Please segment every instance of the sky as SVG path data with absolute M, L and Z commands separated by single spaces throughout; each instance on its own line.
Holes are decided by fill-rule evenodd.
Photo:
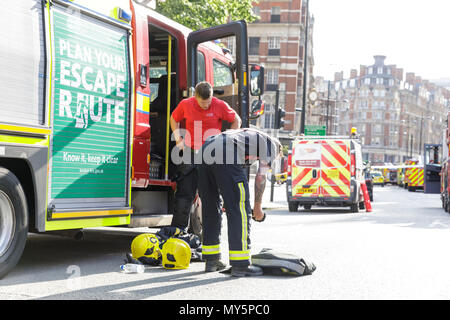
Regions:
M 385 64 L 393 64 L 407 72 L 413 72 L 424 79 L 433 80 L 443 78 L 450 78 L 450 42 L 446 33 L 450 31 L 450 0 L 310 0 L 309 9 L 315 20 L 313 31 L 314 75 L 333 80 L 335 72 L 344 71 L 344 77 L 348 77 L 351 69 L 359 69 L 360 65 L 372 65 L 374 62 L 373 55 L 386 55 Z M 107 14 L 111 8 L 117 5 L 128 8 L 128 0 L 74 0 L 78 3 Z
M 413 72 L 424 79 L 433 80 L 443 78 L 450 78 L 450 42 L 447 34 L 450 30 L 450 1 L 445 0 L 315 0 L 310 0 L 309 9 L 315 20 L 313 29 L 314 75 L 333 80 L 335 72 L 344 71 L 344 77 L 348 77 L 351 69 L 359 69 L 360 65 L 372 65 L 374 61 L 373 55 L 382 55 L 386 56 L 385 64 L 393 64 L 407 72 Z

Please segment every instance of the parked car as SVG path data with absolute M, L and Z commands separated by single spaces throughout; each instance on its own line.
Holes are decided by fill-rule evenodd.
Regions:
M 377 171 L 374 171 L 370 173 L 372 177 L 373 186 L 374 185 L 379 185 L 383 186 L 385 185 L 384 178 L 381 172 Z

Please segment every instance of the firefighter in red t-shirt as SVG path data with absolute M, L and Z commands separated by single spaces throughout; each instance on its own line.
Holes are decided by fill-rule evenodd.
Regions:
M 195 197 L 197 190 L 197 169 L 193 161 L 196 153 L 202 146 L 204 142 L 209 136 L 217 134 L 221 132 L 222 122 L 224 120 L 231 123 L 231 129 L 238 129 L 241 125 L 241 120 L 238 114 L 225 102 L 214 97 L 212 86 L 207 82 L 199 82 L 195 88 L 195 96 L 182 100 L 172 113 L 170 120 L 170 124 L 178 149 L 183 151 L 183 162 L 177 166 L 177 186 L 175 194 L 174 211 L 171 226 L 186 230 L 189 224 L 189 219 L 190 209 Z M 180 127 L 184 121 L 184 128 Z

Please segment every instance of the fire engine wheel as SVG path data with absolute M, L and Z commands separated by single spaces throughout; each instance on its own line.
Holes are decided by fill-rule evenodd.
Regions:
M 297 212 L 298 210 L 298 206 L 299 206 L 298 202 L 288 202 L 289 213 L 290 212 Z
M 202 208 L 201 201 L 199 197 L 196 197 L 196 199 L 192 205 L 191 207 L 189 223 L 188 232 L 197 235 L 200 239 L 202 242 Z
M 6 275 L 18 262 L 23 252 L 27 238 L 28 228 L 28 220 L 26 196 L 17 177 L 7 169 L 0 168 L 0 279 Z

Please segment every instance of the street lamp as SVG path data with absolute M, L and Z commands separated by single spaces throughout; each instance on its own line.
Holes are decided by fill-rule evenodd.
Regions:
M 306 93 L 307 79 L 307 75 L 308 47 L 308 36 L 309 14 L 309 0 L 306 1 L 305 22 L 305 34 L 304 55 L 304 61 L 303 82 L 303 87 L 302 106 L 301 115 L 300 134 L 304 134 L 305 130 L 306 105 Z

